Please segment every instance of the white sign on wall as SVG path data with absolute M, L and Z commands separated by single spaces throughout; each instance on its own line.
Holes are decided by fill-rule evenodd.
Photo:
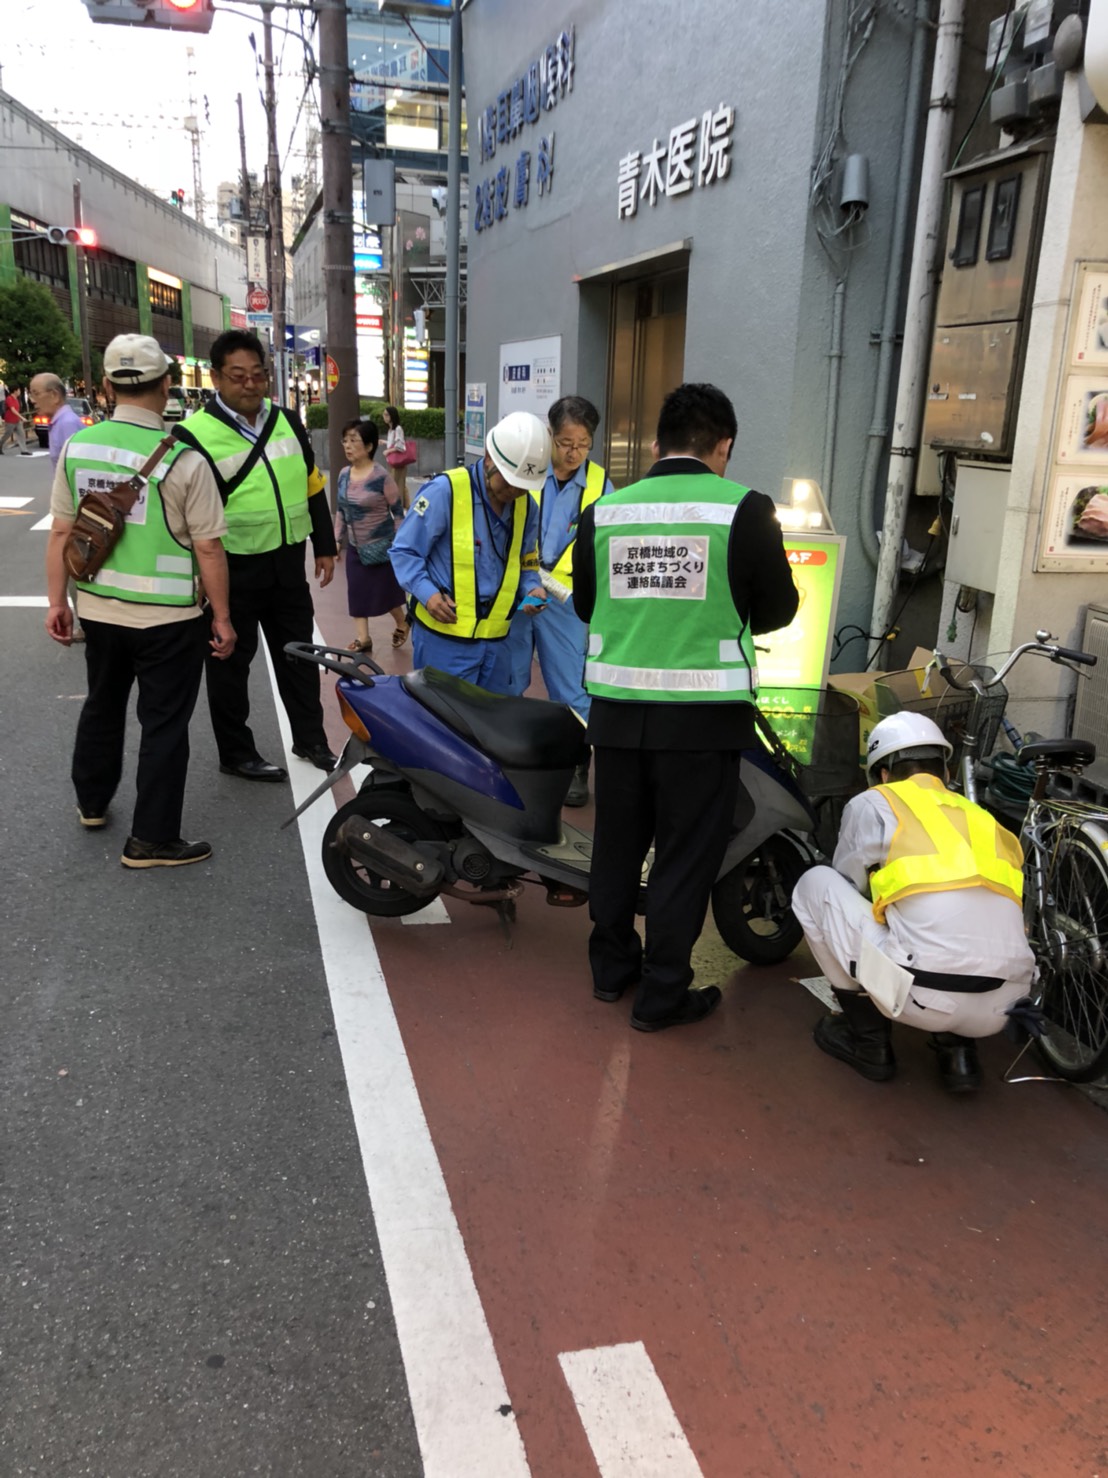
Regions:
M 249 235 L 247 239 L 247 277 L 249 282 L 256 284 L 265 284 L 268 279 L 268 272 L 266 246 L 266 237 L 259 235 Z
M 730 172 L 735 116 L 735 109 L 722 103 L 717 108 L 707 110 L 700 119 L 695 116 L 671 128 L 667 143 L 654 138 L 651 149 L 630 151 L 619 159 L 617 181 L 618 198 L 617 211 L 619 220 L 633 218 L 641 201 L 655 208 L 659 196 L 677 196 L 724 179 Z
M 500 364 L 498 420 L 514 411 L 530 411 L 545 421 L 552 404 L 560 397 L 561 335 L 506 343 L 500 346 Z
M 465 419 L 465 453 L 467 460 L 481 456 L 485 449 L 487 400 L 487 385 L 483 382 L 472 382 L 466 384 Z

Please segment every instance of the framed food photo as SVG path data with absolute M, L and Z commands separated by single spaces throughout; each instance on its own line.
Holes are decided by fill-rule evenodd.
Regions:
M 1101 468 L 1082 473 L 1067 470 L 1053 475 L 1043 509 L 1040 550 L 1037 568 L 1043 570 L 1083 571 L 1108 569 L 1108 461 Z
M 1056 462 L 1066 465 L 1090 465 L 1094 463 L 1108 463 L 1108 371 L 1098 374 L 1070 375 L 1066 381 L 1059 413 Z
M 1076 367 L 1089 368 L 1102 366 L 1108 369 L 1108 269 L 1101 264 L 1087 263 L 1081 266 L 1076 294 L 1077 310 L 1073 325 L 1073 334 L 1071 363 Z

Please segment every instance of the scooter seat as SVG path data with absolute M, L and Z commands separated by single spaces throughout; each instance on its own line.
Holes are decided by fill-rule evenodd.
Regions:
M 431 666 L 401 677 L 402 686 L 419 704 L 437 716 L 456 733 L 476 744 L 483 752 L 504 765 L 515 768 L 540 770 L 573 768 L 587 757 L 584 726 L 568 706 L 538 699 L 500 696 Z

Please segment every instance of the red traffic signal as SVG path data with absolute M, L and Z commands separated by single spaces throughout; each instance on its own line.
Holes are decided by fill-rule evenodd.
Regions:
M 69 227 L 51 226 L 46 229 L 45 234 L 48 241 L 52 244 L 81 246 L 87 248 L 95 248 L 98 244 L 98 237 L 96 231 L 90 227 Z
M 206 33 L 210 31 L 214 15 L 214 0 L 83 0 L 93 22 L 133 25 Z

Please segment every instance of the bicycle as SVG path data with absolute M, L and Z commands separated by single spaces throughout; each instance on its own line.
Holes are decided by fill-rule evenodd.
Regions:
M 1095 745 L 1080 739 L 1024 742 L 1014 726 L 995 711 L 996 689 L 1023 655 L 1031 653 L 1072 669 L 1096 664 L 1096 656 L 1057 645 L 1048 631 L 1037 631 L 1035 641 L 1021 644 L 997 672 L 964 664 L 958 676 L 942 651 L 935 650 L 934 663 L 952 689 L 972 695 L 970 715 L 951 725 L 946 737 L 959 742 L 961 787 L 968 800 L 978 801 L 978 755 L 981 736 L 1002 721 L 1020 764 L 1034 767 L 1034 783 L 1019 835 L 1024 857 L 1024 916 L 1028 939 L 1039 967 L 1035 1002 L 1041 1013 L 1041 1034 L 1035 1042 L 1046 1063 L 1059 1076 L 1071 1082 L 1094 1082 L 1108 1072 L 1108 809 L 1050 793 L 1060 775 L 1077 775 L 1097 758 Z M 984 721 L 972 711 L 982 704 L 993 705 Z M 943 727 L 942 700 L 933 715 Z

